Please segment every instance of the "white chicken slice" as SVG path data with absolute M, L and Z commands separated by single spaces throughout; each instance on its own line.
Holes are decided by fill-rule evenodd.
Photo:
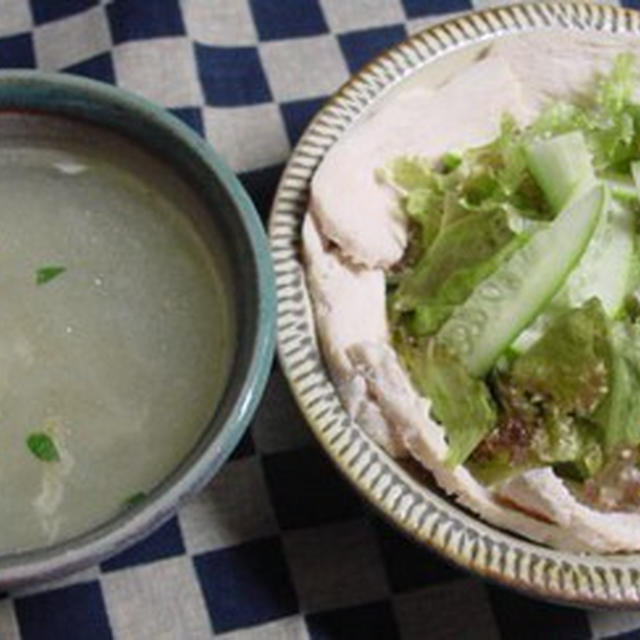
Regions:
M 366 269 L 345 264 L 321 237 L 311 216 L 307 215 L 303 224 L 302 235 L 307 278 L 315 314 L 317 331 L 325 359 L 342 400 L 352 418 L 379 444 L 395 457 L 404 455 L 405 450 L 394 429 L 382 415 L 377 404 L 369 395 L 365 381 L 353 367 L 346 354 L 349 347 L 362 340 L 384 343 L 388 341 L 388 330 L 385 306 L 385 280 L 383 271 L 379 269 Z
M 640 52 L 637 36 L 623 33 L 610 34 L 603 32 L 596 35 L 579 31 L 549 29 L 528 33 L 522 33 L 497 39 L 488 53 L 489 59 L 506 59 L 517 78 L 522 81 L 522 92 L 526 104 L 538 113 L 553 100 L 560 100 L 578 103 L 582 100 L 594 98 L 594 82 L 598 82 L 598 75 L 608 73 L 617 54 L 628 52 Z M 635 99 L 640 101 L 640 85 L 635 92 Z
M 407 222 L 398 208 L 396 195 L 391 187 L 376 180 L 376 172 L 396 156 L 419 155 L 436 159 L 445 153 L 489 142 L 498 134 L 502 114 L 507 111 L 522 123 L 530 121 L 532 114 L 523 101 L 520 84 L 503 58 L 492 57 L 477 62 L 435 91 L 417 83 L 394 94 L 392 99 L 381 102 L 382 107 L 370 113 L 330 149 L 315 173 L 311 187 L 311 211 L 323 235 L 338 246 L 342 256 L 356 264 L 371 267 L 388 267 L 401 259 L 407 243 Z

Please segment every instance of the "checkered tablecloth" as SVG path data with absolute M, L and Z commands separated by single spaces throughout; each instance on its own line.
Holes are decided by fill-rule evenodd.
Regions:
M 589 613 L 534 601 L 471 577 L 403 539 L 369 512 L 336 474 L 311 438 L 276 365 L 249 434 L 210 486 L 175 518 L 142 543 L 99 566 L 56 584 L 0 596 L 0 639 L 199 639 L 213 636 L 234 639 L 363 638 L 535 638 L 640 637 L 640 613 Z M 277 0 L 0 0 L 0 66 L 61 70 L 117 84 L 162 104 L 207 138 L 238 173 L 265 220 L 278 177 L 293 144 L 324 99 L 375 53 L 448 13 L 491 5 L 487 0 Z

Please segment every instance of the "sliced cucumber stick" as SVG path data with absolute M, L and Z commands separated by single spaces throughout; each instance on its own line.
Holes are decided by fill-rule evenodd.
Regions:
M 636 202 L 639 196 L 639 193 L 636 184 L 632 178 L 625 175 L 609 173 L 603 175 L 601 178 L 607 186 L 612 196 L 621 200 L 626 201 Z
M 437 335 L 437 340 L 451 348 L 473 376 L 483 376 L 515 338 L 533 319 L 563 285 L 571 271 L 581 258 L 594 232 L 607 200 L 605 186 L 597 185 L 581 196 L 571 201 L 550 224 L 534 233 L 529 241 L 477 287 L 465 302 L 458 307 Z
M 564 208 L 572 197 L 578 197 L 592 186 L 595 179 L 591 158 L 584 136 L 580 131 L 574 131 L 548 139 L 537 140 L 528 145 L 525 150 L 527 164 L 536 181 L 544 192 L 553 210 L 557 212 Z
M 634 215 L 630 208 L 614 198 L 609 198 L 608 206 L 603 213 L 589 245 L 577 266 L 570 275 L 566 285 L 568 302 L 573 307 L 579 306 L 594 296 L 599 298 L 606 313 L 611 317 L 615 317 L 623 306 L 625 297 L 629 293 L 629 289 L 634 261 Z

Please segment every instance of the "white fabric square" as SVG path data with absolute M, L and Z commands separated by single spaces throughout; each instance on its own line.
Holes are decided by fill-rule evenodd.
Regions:
M 183 0 L 182 5 L 183 18 L 188 35 L 195 40 L 208 45 L 229 46 L 254 45 L 257 41 L 257 34 L 251 11 L 247 0 L 235 0 L 231 2 L 227 0 Z
M 209 486 L 182 508 L 179 515 L 182 533 L 186 548 L 192 554 L 231 546 L 253 539 L 267 536 L 277 532 L 277 526 L 264 480 L 260 460 L 255 456 L 228 462 L 219 472 Z
M 288 157 L 290 149 L 282 117 L 277 105 L 270 103 L 266 104 L 227 108 L 215 108 L 205 107 L 203 111 L 204 125 L 207 139 L 234 171 L 245 171 L 282 163 Z
M 276 100 L 282 102 L 332 94 L 348 77 L 348 70 L 337 41 L 333 35 L 325 35 L 315 37 L 269 42 L 260 45 L 259 50 L 263 65 L 268 76 L 270 86 Z
M 429 630 L 429 640 L 447 640 L 451 638 L 481 638 L 485 640 L 499 640 L 500 634 L 492 614 L 491 606 L 484 585 L 478 580 L 470 578 L 439 584 L 420 590 L 394 596 L 393 604 L 401 634 L 402 640 L 422 640 L 425 636 L 425 629 Z
M 216 638 L 220 638 L 226 640 L 303 640 L 309 637 L 304 620 L 301 615 L 292 617 L 279 619 L 273 622 L 266 624 L 221 634 L 216 634 Z
M 3 640 L 20 640 L 21 636 L 19 630 L 15 613 L 12 600 L 7 599 L 0 601 L 0 637 Z
M 186 37 L 168 37 L 142 41 L 136 41 L 118 45 L 114 50 L 113 55 L 116 79 L 119 86 L 137 93 L 166 107 L 200 106 L 203 102 L 201 88 L 197 75 L 195 58 L 191 41 Z
M 370 524 L 364 518 L 337 524 L 283 533 L 283 542 L 288 562 L 299 599 L 301 610 L 309 612 L 352 606 L 388 597 L 389 590 L 378 547 Z
M 2 0 L 0 3 L 0 37 L 8 35 L 13 35 L 31 30 L 33 27 L 33 22 L 30 10 L 29 2 L 26 0 Z
M 38 66 L 42 70 L 50 71 L 63 69 L 71 65 L 91 58 L 110 49 L 111 45 L 111 38 L 104 8 L 98 7 L 67 18 L 48 23 L 38 27 L 34 31 L 34 44 Z
M 105 574 L 102 580 L 102 591 L 114 636 L 120 640 L 137 640 L 141 638 L 152 638 L 156 640 L 171 640 L 175 639 L 194 640 L 212 636 L 208 614 L 191 559 L 185 556 L 134 568 Z
M 260 452 L 265 454 L 294 449 L 313 443 L 314 439 L 309 428 L 295 402 L 280 368 L 275 367 L 269 379 L 260 408 L 253 421 L 251 434 L 256 447 Z
M 390 25 L 396 23 L 405 21 L 405 14 L 400 0 L 360 0 L 356 2 L 341 0 L 321 0 L 324 14 L 331 31 L 339 33 L 350 31 Z

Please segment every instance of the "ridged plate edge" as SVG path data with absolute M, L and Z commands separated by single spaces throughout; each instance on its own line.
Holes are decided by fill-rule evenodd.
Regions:
M 380 55 L 349 80 L 314 118 L 291 155 L 280 182 L 270 216 L 269 234 L 276 279 L 278 310 L 278 357 L 298 404 L 316 438 L 338 468 L 357 490 L 395 526 L 460 566 L 524 592 L 548 599 L 589 607 L 640 607 L 640 554 L 616 556 L 582 555 L 554 550 L 522 540 L 482 522 L 421 485 L 376 446 L 347 415 L 326 370 L 316 340 L 314 323 L 300 256 L 300 225 L 306 209 L 310 181 L 316 167 L 330 148 L 372 103 L 403 79 L 446 54 L 470 44 L 521 31 L 555 28 L 640 34 L 640 13 L 610 6 L 566 2 L 524 4 L 474 12 L 424 30 Z

